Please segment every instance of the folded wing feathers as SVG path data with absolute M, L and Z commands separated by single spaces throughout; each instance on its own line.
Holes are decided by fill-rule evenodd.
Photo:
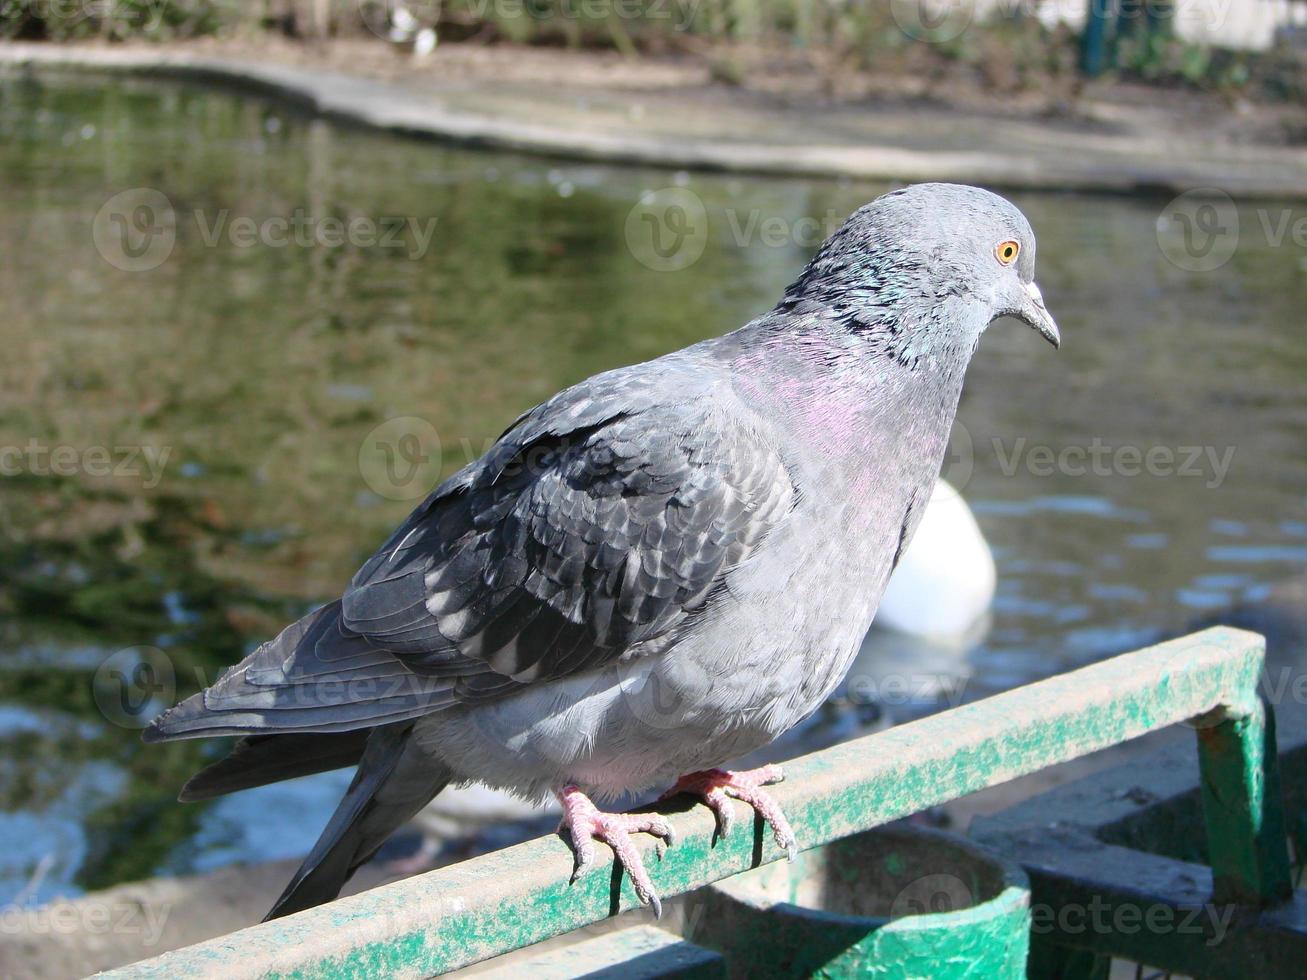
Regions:
M 341 731 L 414 717 L 449 705 L 497 698 L 525 684 L 602 665 L 638 649 L 659 650 L 792 507 L 796 491 L 781 460 L 757 435 L 684 399 L 672 407 L 640 403 L 642 381 L 615 371 L 601 400 L 603 375 L 525 415 L 486 456 L 439 487 L 358 572 L 345 596 L 290 626 L 208 689 L 159 718 L 146 737 L 159 738 L 243 731 Z

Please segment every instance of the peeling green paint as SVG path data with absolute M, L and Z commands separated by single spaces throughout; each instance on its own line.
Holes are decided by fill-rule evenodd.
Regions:
M 1199 731 L 1199 757 L 1205 816 L 1208 830 L 1208 857 L 1213 873 L 1213 901 L 1266 906 L 1287 898 L 1291 892 L 1290 867 L 1278 775 L 1273 713 L 1255 700 L 1245 709 Z
M 860 834 L 805 853 L 795 865 L 782 862 L 722 881 L 689 897 L 702 914 L 690 918 L 689 938 L 725 954 L 731 977 L 741 980 L 772 977 L 869 978 L 876 980 L 967 980 L 1023 980 L 1030 932 L 1030 889 L 1022 869 L 965 840 L 943 832 L 899 825 Z
M 1220 627 L 1148 648 L 797 759 L 786 766 L 787 780 L 773 789 L 805 848 L 819 846 L 1005 781 L 1219 709 L 1250 704 L 1263 660 L 1264 640 L 1255 634 Z M 564 841 L 552 835 L 114 971 L 121 978 L 430 976 L 576 929 L 638 904 L 624 876 L 612 874 L 611 857 L 600 852 L 594 871 L 573 885 L 567 884 L 573 856 Z M 713 842 L 713 818 L 702 806 L 669 814 L 681 842 L 658 862 L 651 842 L 643 851 L 663 896 L 678 895 L 781 856 L 759 821 L 744 820 L 728 840 Z M 1274 890 L 1268 851 L 1231 847 L 1225 868 L 1230 881 Z M 1237 815 L 1262 796 L 1249 777 L 1229 798 Z M 1255 770 L 1250 756 L 1237 764 L 1213 769 L 1212 780 L 1224 790 L 1231 776 Z M 1231 730 L 1228 737 L 1244 751 L 1250 739 Z M 1241 833 L 1237 819 L 1231 819 L 1232 841 Z

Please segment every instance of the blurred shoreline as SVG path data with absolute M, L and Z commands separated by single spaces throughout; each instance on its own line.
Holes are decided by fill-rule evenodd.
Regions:
M 961 85 L 885 84 L 866 79 L 842 93 L 814 79 L 802 66 L 784 64 L 731 85 L 719 81 L 710 61 L 677 57 L 631 59 L 611 52 L 505 45 L 448 45 L 421 59 L 376 42 L 344 40 L 307 44 L 260 38 L 238 42 L 212 39 L 163 44 L 0 43 L 0 71 L 125 73 L 180 77 L 273 95 L 323 116 L 410 136 L 573 159 L 755 174 L 906 181 L 949 180 L 1009 188 L 1130 193 L 1176 193 L 1206 185 L 1243 198 L 1307 199 L 1307 157 L 1299 144 L 1307 126 L 1307 107 L 1292 103 L 1235 101 L 1217 93 L 1155 88 L 1118 81 L 1086 84 L 1073 93 L 995 92 Z

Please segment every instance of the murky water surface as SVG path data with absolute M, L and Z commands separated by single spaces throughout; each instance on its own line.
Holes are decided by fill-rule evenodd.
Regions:
M 217 748 L 191 743 L 142 747 L 134 726 L 318 601 L 331 597 L 426 488 L 478 452 L 521 411 L 580 377 L 720 333 L 769 308 L 829 225 L 885 188 L 857 183 L 782 181 L 588 166 L 457 150 L 342 128 L 248 97 L 154 82 L 32 82 L 0 79 L 0 550 L 0 901 L 37 901 L 144 876 L 300 853 L 335 802 L 344 776 L 336 773 L 200 806 L 173 803 L 182 778 Z M 1067 342 L 1058 355 L 1019 324 L 996 323 L 973 364 L 947 476 L 964 491 L 998 557 L 1000 588 L 988 631 L 958 650 L 880 638 L 854 670 L 856 685 L 781 747 L 791 753 L 962 697 L 975 698 L 1128 649 L 1265 590 L 1307 563 L 1306 254 L 1288 239 L 1276 247 L 1252 204 L 1235 255 L 1216 271 L 1188 272 L 1159 249 L 1156 227 L 1164 201 L 1015 194 L 1040 235 L 1040 280 Z M 671 188 L 689 203 L 683 217 L 656 229 L 632 209 L 647 193 Z

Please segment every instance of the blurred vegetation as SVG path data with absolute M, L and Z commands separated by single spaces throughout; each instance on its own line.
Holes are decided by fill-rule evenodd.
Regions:
M 0 4 L 0 36 L 13 39 L 77 40 L 97 37 L 109 40 L 145 39 L 158 41 L 215 34 L 240 26 L 257 27 L 263 19 L 258 4 L 245 4 L 236 0 L 54 0 L 8 0 Z
M 1078 78 L 1079 34 L 1065 26 L 1047 27 L 1022 7 L 999 9 L 955 38 L 927 43 L 904 32 L 887 3 L 862 4 L 840 0 L 411 0 L 260 0 L 9 0 L 0 3 L 0 37 L 36 40 L 166 41 L 204 37 L 248 37 L 263 33 L 305 40 L 376 37 L 400 45 L 411 44 L 424 28 L 441 42 L 507 42 L 618 50 L 630 55 L 679 51 L 706 55 L 713 80 L 738 85 L 747 79 L 746 61 L 732 52 L 736 46 L 777 47 L 820 55 L 821 64 L 831 69 L 950 76 L 962 72 L 990 91 L 1015 91 Z M 1224 92 L 1247 92 L 1277 99 L 1301 99 L 1307 89 L 1303 57 L 1283 47 L 1260 53 L 1234 51 L 1191 43 L 1176 37 L 1163 22 L 1154 31 L 1128 26 L 1112 44 L 1117 76 L 1146 83 Z
M 176 856 L 204 818 L 205 806 L 174 805 L 183 778 L 222 746 L 188 742 L 148 746 L 101 711 L 91 679 L 115 651 L 149 645 L 167 654 L 181 698 L 315 602 L 332 597 L 414 503 L 378 496 L 359 459 L 377 425 L 410 414 L 430 422 L 444 442 L 438 469 L 447 474 L 478 453 L 519 412 L 577 379 L 714 335 L 765 308 L 808 256 L 813 244 L 740 241 L 730 229 L 735 218 L 845 215 L 884 186 L 717 175 L 683 177 L 711 214 L 711 239 L 701 259 L 672 276 L 640 265 L 623 231 L 634 201 L 670 175 L 468 152 L 329 124 L 275 102 L 155 80 L 12 77 L 0 86 L 0 376 L 0 445 L 171 448 L 162 480 L 28 471 L 0 478 L 0 713 L 0 813 L 59 814 L 86 830 L 86 853 L 66 847 L 78 886 L 94 887 L 190 866 Z M 1211 570 L 1209 518 L 1250 518 L 1249 540 L 1268 540 L 1307 484 L 1305 349 L 1294 328 L 1307 295 L 1298 252 L 1249 234 L 1223 276 L 1188 275 L 1157 252 L 1157 201 L 1032 195 L 1018 201 L 1041 233 L 1041 274 L 1067 334 L 1082 336 L 1052 369 L 1023 330 L 993 330 L 972 372 L 965 418 L 978 450 L 968 493 L 991 504 L 985 533 L 1008 560 L 1000 625 L 980 666 L 991 683 L 1014 683 L 1080 662 L 1158 622 L 1168 597 Z M 1102 436 L 1111 445 L 1238 445 L 1237 467 L 1216 496 L 1167 481 L 1014 480 L 985 447 L 1015 434 L 1039 447 Z M 239 246 L 228 234 L 206 242 L 199 219 L 288 217 L 300 210 L 320 219 L 404 217 L 436 228 L 429 251 L 345 243 L 342 247 Z M 165 193 L 178 217 L 176 249 L 158 269 L 127 273 L 97 251 L 89 225 L 112 191 L 147 185 Z M 1017 84 L 1047 66 L 1030 24 L 1011 24 Z M 974 34 L 948 57 L 965 71 L 995 71 L 985 36 Z M 1119 522 L 1090 511 L 1024 508 L 1030 499 L 1128 503 Z M 79 796 L 80 773 L 109 771 L 107 787 Z M 1143 599 L 1128 608 L 1111 588 L 1134 583 Z M 1167 547 L 1122 545 L 1144 531 Z

